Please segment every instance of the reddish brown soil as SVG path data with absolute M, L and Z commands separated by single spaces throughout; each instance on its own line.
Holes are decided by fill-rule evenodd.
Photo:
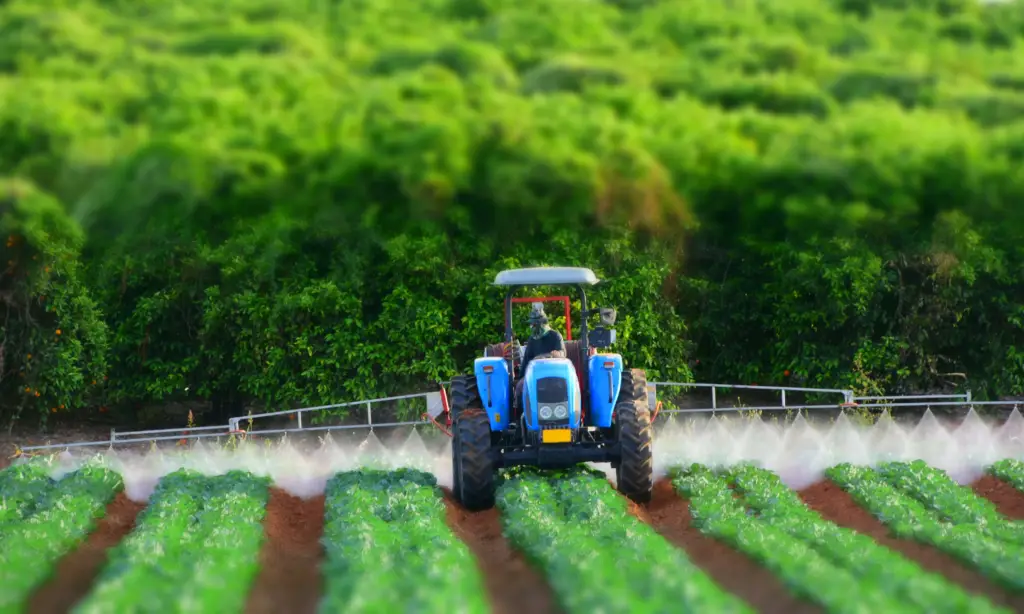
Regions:
M 323 495 L 307 499 L 302 499 L 272 487 L 264 521 L 265 540 L 260 556 L 261 568 L 253 584 L 245 609 L 246 614 L 303 614 L 316 612 L 322 589 L 320 566 L 323 556 L 321 541 L 324 525 L 325 499 Z
M 670 542 L 683 549 L 689 558 L 709 575 L 719 586 L 741 598 L 762 613 L 797 614 L 823 611 L 820 607 L 798 598 L 786 588 L 778 577 L 758 563 L 723 543 L 703 535 L 692 524 L 688 501 L 678 495 L 668 480 L 660 480 L 655 486 L 652 502 L 645 507 L 631 505 L 631 511 L 641 519 L 648 523 Z
M 975 482 L 971 486 L 975 493 L 993 502 L 1000 513 L 1009 518 L 1019 520 L 1024 518 L 1024 494 L 1008 483 L 993 476 L 987 474 Z
M 868 536 L 881 545 L 899 552 L 928 570 L 942 575 L 973 593 L 982 594 L 998 604 L 1010 607 L 1016 611 L 1024 611 L 1024 596 L 1011 594 L 978 572 L 967 567 L 954 558 L 933 547 L 914 541 L 893 537 L 885 526 L 857 503 L 845 492 L 829 480 L 817 483 L 799 493 L 806 504 L 830 521 Z
M 60 560 L 53 576 L 34 593 L 28 604 L 27 614 L 54 614 L 66 612 L 87 594 L 107 559 L 107 550 L 121 541 L 134 527 L 137 515 L 146 505 L 131 501 L 122 492 L 107 506 L 105 514 L 97 523 L 95 528 L 86 541 Z
M 557 602 L 551 589 L 539 572 L 531 566 L 522 554 L 513 548 L 503 535 L 497 508 L 475 513 L 468 512 L 452 499 L 450 493 L 446 493 L 447 522 L 457 537 L 466 544 L 475 557 L 485 583 L 495 614 L 517 614 L 524 611 L 533 614 L 544 614 L 562 611 Z

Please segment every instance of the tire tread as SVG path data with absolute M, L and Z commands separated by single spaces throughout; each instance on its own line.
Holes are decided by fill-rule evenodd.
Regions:
M 636 503 L 648 503 L 651 499 L 653 488 L 653 433 L 647 399 L 647 383 L 645 371 L 638 369 L 623 370 L 619 396 L 615 408 L 616 423 L 621 454 L 620 462 L 616 472 L 618 490 L 623 494 Z

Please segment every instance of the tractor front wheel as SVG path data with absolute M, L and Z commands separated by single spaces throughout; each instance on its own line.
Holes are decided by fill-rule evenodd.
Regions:
M 648 403 L 646 373 L 639 369 L 623 370 L 621 381 L 621 388 L 615 408 L 617 438 L 621 454 L 616 473 L 618 490 L 636 503 L 646 503 L 651 500 L 653 487 L 652 427 Z
M 487 416 L 481 408 L 467 408 L 460 412 L 455 420 L 453 439 L 453 476 L 454 492 L 457 499 L 464 507 L 471 511 L 479 511 L 492 508 L 495 503 L 495 485 L 494 467 L 491 455 L 491 430 Z

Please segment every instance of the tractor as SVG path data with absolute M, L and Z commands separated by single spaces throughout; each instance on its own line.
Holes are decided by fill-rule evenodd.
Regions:
M 585 287 L 600 283 L 591 269 L 570 267 L 541 267 L 500 271 L 493 284 L 507 289 L 504 301 L 504 342 L 487 346 L 483 356 L 474 360 L 473 374 L 453 377 L 449 388 L 452 443 L 453 490 L 455 498 L 472 512 L 488 509 L 495 504 L 496 474 L 500 468 L 524 465 L 550 469 L 568 468 L 582 462 L 609 463 L 616 472 L 618 491 L 637 503 L 649 502 L 653 490 L 652 432 L 645 371 L 625 368 L 621 354 L 598 352 L 614 344 L 616 311 L 612 308 L 588 309 Z M 565 307 L 565 355 L 543 355 L 530 360 L 525 373 L 519 374 L 525 347 L 514 338 L 512 314 L 514 303 L 561 300 Z M 518 298 L 515 291 L 528 286 L 575 286 L 580 301 L 579 340 L 572 340 L 569 296 Z M 516 398 L 516 380 L 523 377 L 522 399 Z M 587 320 L 597 315 L 601 323 L 590 331 Z

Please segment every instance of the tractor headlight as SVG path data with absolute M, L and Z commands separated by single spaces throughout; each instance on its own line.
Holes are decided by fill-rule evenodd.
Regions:
M 552 407 L 548 405 L 542 405 L 539 410 L 539 415 L 541 419 L 546 420 L 551 419 L 553 412 Z
M 566 405 L 560 404 L 555 406 L 554 411 L 554 417 L 557 419 L 564 419 L 568 417 L 568 413 Z

